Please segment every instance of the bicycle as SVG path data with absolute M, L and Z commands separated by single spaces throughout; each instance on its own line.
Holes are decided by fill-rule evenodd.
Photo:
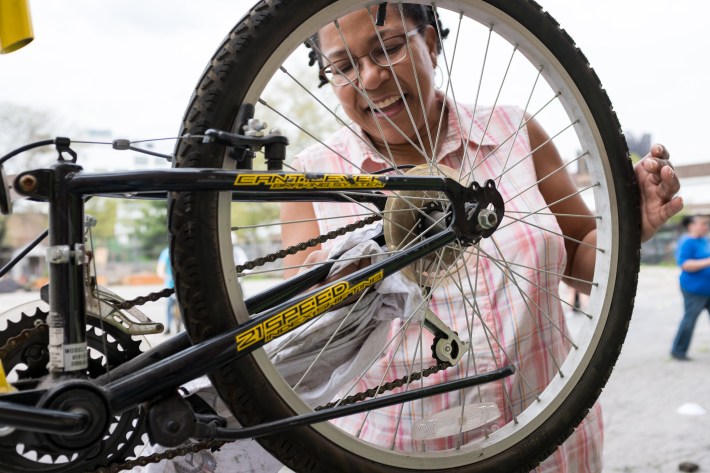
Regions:
M 311 34 L 345 14 L 370 4 L 356 0 L 283 0 L 258 3 L 231 31 L 206 68 L 186 111 L 171 170 L 93 174 L 81 171 L 68 139 L 50 140 L 61 156 L 55 167 L 20 173 L 12 185 L 19 193 L 50 203 L 49 314 L 22 315 L 28 330 L 6 334 L 0 353 L 18 391 L 0 396 L 1 468 L 28 471 L 110 471 L 110 464 L 129 466 L 141 463 L 127 461 L 145 423 L 153 441 L 179 450 L 188 437 L 206 441 L 197 448 L 217 445 L 212 441 L 255 437 L 278 458 L 295 469 L 307 471 L 529 471 L 564 441 L 593 405 L 618 358 L 631 315 L 639 265 L 638 190 L 619 123 L 595 73 L 564 30 L 533 2 L 459 0 L 436 2 L 438 14 L 456 27 L 453 49 L 443 49 L 445 94 L 457 105 L 466 99 L 451 87 L 470 80 L 457 77 L 461 43 L 481 45 L 480 51 L 467 51 L 466 59 L 482 58 L 473 100 L 521 104 L 518 130 L 492 150 L 505 154 L 505 142 L 515 142 L 531 115 L 556 132 L 550 140 L 573 157 L 536 183 L 571 166 L 588 171 L 577 189 L 560 200 L 582 197 L 595 209 L 592 215 L 555 215 L 547 205 L 532 206 L 524 194 L 508 196 L 506 186 L 519 163 L 504 164 L 504 173 L 481 182 L 441 166 L 391 167 L 378 173 L 322 174 L 283 170 L 288 141 L 279 130 L 266 134 L 259 117 L 272 113 L 294 132 L 318 143 L 328 143 L 308 127 L 320 120 L 297 123 L 279 109 L 284 87 L 291 96 L 294 89 L 325 110 L 326 119 L 349 126 L 320 94 L 316 77 L 310 83 L 294 76 L 292 65 L 307 54 L 303 44 L 318 52 Z M 121 298 L 97 286 L 86 266 L 83 200 L 93 196 L 169 198 L 171 249 L 178 299 L 188 332 L 139 355 L 130 339 L 141 330 Z M 241 201 L 264 206 L 248 216 L 286 227 L 290 222 L 273 218 L 273 203 L 292 200 L 354 204 L 363 212 L 344 216 L 341 228 L 234 267 L 231 232 L 257 232 L 251 222 L 232 224 L 232 214 L 248 215 Z M 420 298 L 394 321 L 393 337 L 379 341 L 375 356 L 359 365 L 362 374 L 328 391 L 325 404 L 308 383 L 328 366 L 344 366 L 337 353 L 345 343 L 338 325 L 374 305 L 379 282 L 395 279 L 418 290 Z M 552 238 L 559 235 L 556 219 L 593 218 L 598 233 L 593 279 L 577 281 L 547 269 L 519 265 L 520 247 L 505 244 L 505 233 L 516 225 Z M 371 240 L 386 253 L 355 256 L 372 258 L 372 263 L 331 281 L 329 275 L 342 253 L 246 299 L 238 281 L 263 276 L 260 267 L 357 231 L 354 241 Z M 560 337 L 560 346 L 544 346 L 556 369 L 538 379 L 528 378 L 525 354 L 507 353 L 500 340 L 504 327 L 486 325 L 488 312 L 514 310 L 504 305 L 506 290 L 525 300 L 534 337 Z M 178 386 L 205 373 L 244 428 L 228 429 L 217 415 L 204 413 L 177 393 Z M 295 375 L 268 347 L 280 339 L 279 352 L 315 333 L 314 322 L 340 309 L 342 316 Z M 368 441 L 359 429 L 384 406 L 392 406 L 411 430 L 415 449 L 401 447 L 395 433 L 389 445 Z M 557 288 L 562 279 L 591 286 L 589 309 L 567 329 Z M 429 306 L 439 290 L 459 291 L 468 326 L 454 328 Z M 376 363 L 400 351 L 410 359 L 404 374 L 388 370 L 374 386 L 356 382 Z M 50 368 L 21 352 L 23 342 L 46 329 Z M 423 397 L 442 394 L 459 401 L 435 412 L 424 412 Z M 484 263 L 500 284 L 493 292 L 476 277 Z M 542 291 L 546 307 L 532 306 L 527 291 Z M 267 170 L 254 170 L 254 158 L 262 148 Z M 92 363 L 86 354 L 86 343 L 106 360 Z M 354 430 L 335 419 L 364 418 Z M 489 402 L 488 389 L 499 389 L 501 405 Z M 4 185 L 0 205 L 6 211 L 11 205 Z M 503 79 L 489 90 L 484 79 L 491 75 Z M 386 8 L 380 8 L 373 24 L 386 21 Z M 549 228 L 526 223 L 539 217 Z M 113 146 L 126 149 L 131 144 L 122 140 Z M 272 235 L 262 229 L 262 243 Z

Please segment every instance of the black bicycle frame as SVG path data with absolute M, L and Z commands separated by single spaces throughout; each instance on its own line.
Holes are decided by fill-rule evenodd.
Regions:
M 50 206 L 49 251 L 50 280 L 48 324 L 50 328 L 50 370 L 54 378 L 74 377 L 86 368 L 84 271 L 85 261 L 83 225 L 85 197 L 92 195 L 139 193 L 153 194 L 175 191 L 214 191 L 231 192 L 234 200 L 266 201 L 275 200 L 345 200 L 343 193 L 358 191 L 362 200 L 383 201 L 383 192 L 410 190 L 443 192 L 450 198 L 454 218 L 446 229 L 429 237 L 380 263 L 373 264 L 305 294 L 286 301 L 261 295 L 258 302 L 246 300 L 245 307 L 264 309 L 247 322 L 231 331 L 195 345 L 190 345 L 186 336 L 176 338 L 134 359 L 96 380 L 114 412 L 121 412 L 157 397 L 228 362 L 252 352 L 272 340 L 285 334 L 424 256 L 471 232 L 471 206 L 475 206 L 473 190 L 445 177 L 285 173 L 204 169 L 180 169 L 111 173 L 87 173 L 74 163 L 61 161 L 51 168 L 24 172 L 15 179 L 15 189 L 34 199 L 48 201 Z M 2 400 L 12 399 L 12 403 L 0 401 L 0 424 L 26 426 L 16 419 L 28 408 L 13 403 L 32 405 L 42 396 L 42 389 L 1 396 Z M 34 426 L 27 430 L 58 431 L 81 421 L 76 415 L 55 411 L 41 412 L 37 411 Z M 306 275 L 299 280 L 304 290 L 315 283 Z M 500 377 L 508 376 L 513 371 L 507 370 Z

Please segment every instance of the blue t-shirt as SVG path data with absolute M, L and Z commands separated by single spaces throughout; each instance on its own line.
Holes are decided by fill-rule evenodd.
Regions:
M 159 263 L 163 263 L 165 266 L 165 274 L 164 279 L 166 287 L 170 289 L 174 288 L 174 283 L 172 273 L 172 268 L 170 262 L 169 253 L 169 249 L 165 248 L 161 253 L 158 259 Z
M 690 259 L 702 259 L 710 257 L 710 242 L 705 238 L 693 238 L 686 236 L 679 241 L 676 251 L 676 259 L 679 265 Z M 680 284 L 682 289 L 689 292 L 706 296 L 710 296 L 710 267 L 694 272 L 681 271 L 680 280 Z

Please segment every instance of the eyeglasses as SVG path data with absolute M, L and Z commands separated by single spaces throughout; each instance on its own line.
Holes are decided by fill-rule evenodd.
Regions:
M 352 61 L 348 58 L 334 61 L 329 65 L 322 68 L 319 72 L 320 76 L 335 86 L 339 87 L 356 81 L 360 74 L 359 60 L 365 56 L 369 56 L 373 63 L 381 67 L 387 67 L 399 63 L 405 59 L 407 55 L 407 38 L 411 37 L 417 34 L 421 27 L 415 29 L 402 34 L 382 39 L 381 44 L 380 42 L 366 54 L 358 57 L 353 57 Z

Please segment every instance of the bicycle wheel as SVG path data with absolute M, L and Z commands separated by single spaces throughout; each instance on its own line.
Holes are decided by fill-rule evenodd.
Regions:
M 445 42 L 442 26 L 435 26 L 437 40 L 444 45 L 437 59 L 442 71 L 438 96 L 444 99 L 449 134 L 456 127 L 463 151 L 475 140 L 477 152 L 463 154 L 455 171 L 463 184 L 491 178 L 505 200 L 505 215 L 494 235 L 469 246 L 454 244 L 424 262 L 428 269 L 411 265 L 403 278 L 424 288 L 424 304 L 471 346 L 454 367 L 398 388 L 386 383 L 426 368 L 434 362 L 429 348 L 435 341 L 410 312 L 388 322 L 384 331 L 370 326 L 351 341 L 356 350 L 349 354 L 339 348 L 345 329 L 335 322 L 304 370 L 277 360 L 276 352 L 262 349 L 211 374 L 213 384 L 237 418 L 246 425 L 307 412 L 323 402 L 308 378 L 315 371 L 338 381 L 332 400 L 382 385 L 395 392 L 513 365 L 517 374 L 497 383 L 303 428 L 259 440 L 274 455 L 296 471 L 460 471 L 528 471 L 547 457 L 570 435 L 593 406 L 620 352 L 632 311 L 639 264 L 640 232 L 638 190 L 619 123 L 599 80 L 567 33 L 533 2 L 485 0 L 436 1 L 437 13 L 450 32 Z M 256 104 L 256 117 L 273 124 L 290 138 L 289 156 L 329 147 L 331 133 L 353 135 L 359 130 L 344 117 L 330 86 L 321 87 L 317 71 L 304 65 L 310 50 L 302 45 L 325 25 L 338 32 L 339 18 L 359 11 L 376 21 L 369 2 L 354 0 L 277 1 L 259 3 L 238 23 L 214 55 L 198 85 L 184 117 L 183 133 L 199 134 L 210 128 L 234 130 L 240 104 Z M 252 258 L 281 249 L 279 229 L 302 223 L 279 218 L 277 203 L 233 203 L 230 193 L 177 193 L 171 203 L 170 230 L 176 285 L 187 328 L 193 340 L 205 340 L 250 319 L 245 296 L 279 282 L 280 261 L 236 272 L 233 235 Z M 176 149 L 178 167 L 235 168 L 234 161 L 217 145 L 197 145 L 185 139 Z M 390 198 L 408 203 L 401 209 L 389 205 L 382 214 L 386 227 L 414 226 L 422 206 L 437 206 L 438 195 L 401 193 Z M 351 213 L 314 201 L 321 233 L 378 212 L 371 206 L 348 202 Z M 565 275 L 566 249 L 588 247 L 597 256 L 593 274 L 581 281 Z M 575 220 L 596 226 L 596 243 L 591 247 L 562 235 L 560 228 Z M 559 294 L 565 283 L 591 286 L 589 300 L 579 312 Z M 534 166 L 535 144 L 551 144 L 560 153 L 560 162 L 543 173 Z M 545 201 L 539 191 L 557 174 L 574 174 L 573 189 Z M 407 173 L 366 142 L 359 148 L 378 156 L 390 173 Z M 426 157 L 424 142 L 437 143 L 438 122 L 414 141 Z M 418 93 L 399 91 L 411 117 L 417 115 Z M 349 307 L 361 314 L 379 298 L 367 294 Z M 562 210 L 566 201 L 585 202 L 589 212 L 570 214 Z M 549 133 L 542 143 L 529 133 L 531 117 Z M 411 238 L 389 236 L 390 253 L 397 253 Z M 350 378 L 353 356 L 367 357 L 358 375 Z M 401 21 L 401 5 L 390 4 L 387 21 Z M 427 158 L 429 173 L 443 174 L 436 159 Z M 406 227 L 404 234 L 420 238 L 429 232 Z M 500 164 L 489 169 L 482 163 L 489 159 Z M 299 332 L 293 346 L 307 337 Z M 365 98 L 371 109 L 377 98 Z M 520 243 L 529 236 L 534 245 Z

